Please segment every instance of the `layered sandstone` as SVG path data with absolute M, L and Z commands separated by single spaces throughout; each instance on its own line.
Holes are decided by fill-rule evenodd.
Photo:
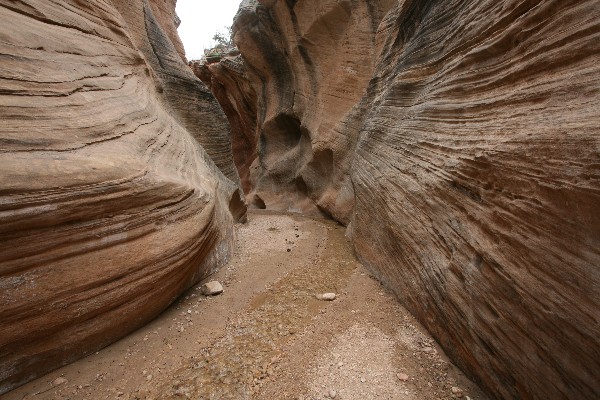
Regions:
M 252 185 L 250 172 L 257 153 L 257 96 L 252 85 L 244 62 L 239 54 L 227 55 L 217 58 L 220 61 L 211 63 L 194 61 L 191 65 L 194 74 L 206 83 L 219 102 L 230 123 L 231 129 L 233 158 L 238 171 L 244 192 L 248 193 L 252 191 Z
M 244 217 L 237 173 L 232 162 L 227 121 L 214 98 L 184 64 L 179 43 L 175 43 L 174 1 L 151 3 L 140 1 L 34 1 L 0 1 L 0 297 L 0 393 L 106 345 L 147 322 L 173 301 L 181 292 L 226 261 L 232 250 L 232 220 Z
M 297 2 L 273 1 L 262 4 L 255 1 L 244 1 L 234 23 L 235 41 L 242 53 L 244 64 L 232 74 L 230 64 L 240 65 L 239 59 L 225 58 L 218 64 L 210 63 L 204 67 L 210 75 L 198 74 L 204 81 L 225 89 L 225 95 L 216 94 L 231 121 L 240 120 L 249 122 L 240 125 L 242 130 L 232 130 L 234 149 L 239 139 L 253 138 L 250 156 L 244 156 L 244 163 L 237 163 L 241 176 L 249 175 L 248 201 L 255 206 L 317 214 L 333 214 L 335 218 L 347 222 L 353 202 L 353 190 L 348 174 L 358 134 L 347 135 L 345 131 L 357 128 L 345 118 L 360 100 L 367 88 L 376 60 L 375 32 L 379 23 L 393 2 L 389 0 L 380 0 L 371 2 L 303 1 Z M 255 97 L 254 106 L 228 107 L 227 103 L 246 104 Z M 246 114 L 253 109 L 258 111 L 250 117 Z
M 359 256 L 424 324 L 459 365 L 497 398 L 597 398 L 600 394 L 600 269 L 600 8 L 595 0 L 499 1 L 384 1 L 244 0 L 234 26 L 236 42 L 244 59 L 245 82 L 238 81 L 242 75 L 215 73 L 207 78 L 224 86 L 230 104 L 256 96 L 256 107 L 245 107 L 235 119 L 251 121 L 242 136 L 255 138 L 256 156 L 249 170 L 249 199 L 266 208 L 326 213 L 349 225 L 349 233 Z M 208 64 L 208 72 L 227 67 Z M 242 115 L 256 108 L 256 115 Z

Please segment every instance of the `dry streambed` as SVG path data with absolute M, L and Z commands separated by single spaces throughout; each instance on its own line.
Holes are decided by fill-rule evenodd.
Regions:
M 344 236 L 344 228 L 332 222 L 293 216 L 253 212 L 249 224 L 237 226 L 238 251 L 230 263 L 212 278 L 220 280 L 225 286 L 224 294 L 214 297 L 203 297 L 196 286 L 152 323 L 104 350 L 38 379 L 4 396 L 8 399 L 147 399 L 170 398 L 217 399 L 442 399 L 459 398 L 484 399 L 484 395 L 449 362 L 435 343 L 404 308 L 358 264 Z M 317 295 L 328 292 L 337 293 L 334 301 L 318 300 Z

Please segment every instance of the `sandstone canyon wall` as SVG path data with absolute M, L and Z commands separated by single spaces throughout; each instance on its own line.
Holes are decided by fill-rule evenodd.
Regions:
M 234 161 L 240 176 L 241 182 L 244 192 L 250 193 L 253 187 L 250 174 L 253 163 L 256 159 L 257 143 L 256 137 L 257 121 L 257 96 L 242 57 L 238 55 L 224 57 L 218 62 L 214 62 L 209 64 L 196 61 L 190 63 L 195 75 L 206 83 L 218 100 L 229 120 L 231 128 L 232 142 L 232 149 Z
M 0 5 L 0 231 L 0 394 L 43 373 L 98 349 L 141 326 L 167 307 L 181 292 L 225 262 L 232 249 L 232 222 L 245 216 L 245 207 L 240 198 L 239 178 L 233 164 L 227 121 L 216 100 L 185 64 L 175 27 L 174 0 L 164 1 L 15 1 L 1 0 Z
M 234 23 L 235 39 L 242 57 L 226 57 L 218 64 L 201 65 L 195 69 L 218 93 L 230 120 L 238 121 L 233 141 L 250 142 L 250 148 L 236 164 L 247 181 L 247 198 L 259 207 L 327 214 L 348 225 L 348 232 L 361 259 L 431 331 L 454 361 L 496 398 L 548 399 L 600 397 L 600 154 L 600 4 L 595 0 L 369 1 L 347 0 L 244 0 Z
M 305 1 L 295 2 L 275 1 L 260 3 L 253 1 L 243 1 L 234 24 L 235 40 L 244 57 L 225 57 L 220 63 L 198 66 L 195 71 L 204 81 L 226 92 L 223 96 L 213 89 L 231 121 L 245 121 L 240 124 L 233 123 L 234 149 L 240 138 L 251 143 L 247 155 L 238 154 L 243 160 L 237 163 L 241 176 L 248 176 L 249 187 L 247 194 L 249 202 L 259 207 L 317 214 L 333 214 L 336 219 L 348 223 L 354 196 L 348 173 L 359 134 L 348 135 L 347 131 L 357 130 L 356 121 L 345 118 L 361 99 L 369 83 L 376 61 L 375 34 L 380 21 L 391 6 L 392 0 L 346 2 L 328 1 L 313 2 Z M 254 109 L 255 115 L 247 116 Z

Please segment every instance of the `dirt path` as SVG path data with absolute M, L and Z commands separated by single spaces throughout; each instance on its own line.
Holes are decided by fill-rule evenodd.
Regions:
M 203 297 L 195 287 L 185 294 L 156 320 L 120 341 L 93 355 L 51 373 L 5 395 L 1 399 L 150 399 L 173 398 L 214 399 L 447 399 L 459 397 L 484 400 L 485 396 L 450 363 L 434 341 L 393 297 L 369 275 L 356 260 L 344 237 L 344 228 L 332 222 L 295 216 L 252 212 L 249 224 L 237 226 L 238 251 L 232 261 L 212 278 L 224 283 L 224 293 L 215 297 Z M 315 295 L 334 291 L 338 297 L 332 302 L 318 300 Z

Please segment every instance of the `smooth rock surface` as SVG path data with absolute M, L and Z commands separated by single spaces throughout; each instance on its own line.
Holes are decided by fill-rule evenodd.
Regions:
M 206 277 L 230 257 L 232 246 L 232 226 L 234 218 L 243 219 L 245 213 L 237 173 L 233 164 L 227 121 L 210 91 L 193 74 L 183 62 L 181 45 L 176 37 L 174 1 L 65 1 L 0 1 L 0 216 L 0 394 L 10 389 L 109 344 L 149 321 L 194 283 Z
M 347 225 L 358 256 L 430 330 L 453 360 L 497 398 L 598 398 L 600 383 L 595 377 L 600 369 L 600 168 L 600 9 L 596 0 L 498 1 L 382 1 L 246 0 L 238 13 L 234 29 L 249 84 L 224 83 L 229 98 L 249 100 L 248 85 L 256 95 L 256 117 L 240 115 L 236 118 L 249 121 L 247 138 L 255 131 L 257 154 L 250 169 L 248 199 L 255 207 L 327 214 Z

